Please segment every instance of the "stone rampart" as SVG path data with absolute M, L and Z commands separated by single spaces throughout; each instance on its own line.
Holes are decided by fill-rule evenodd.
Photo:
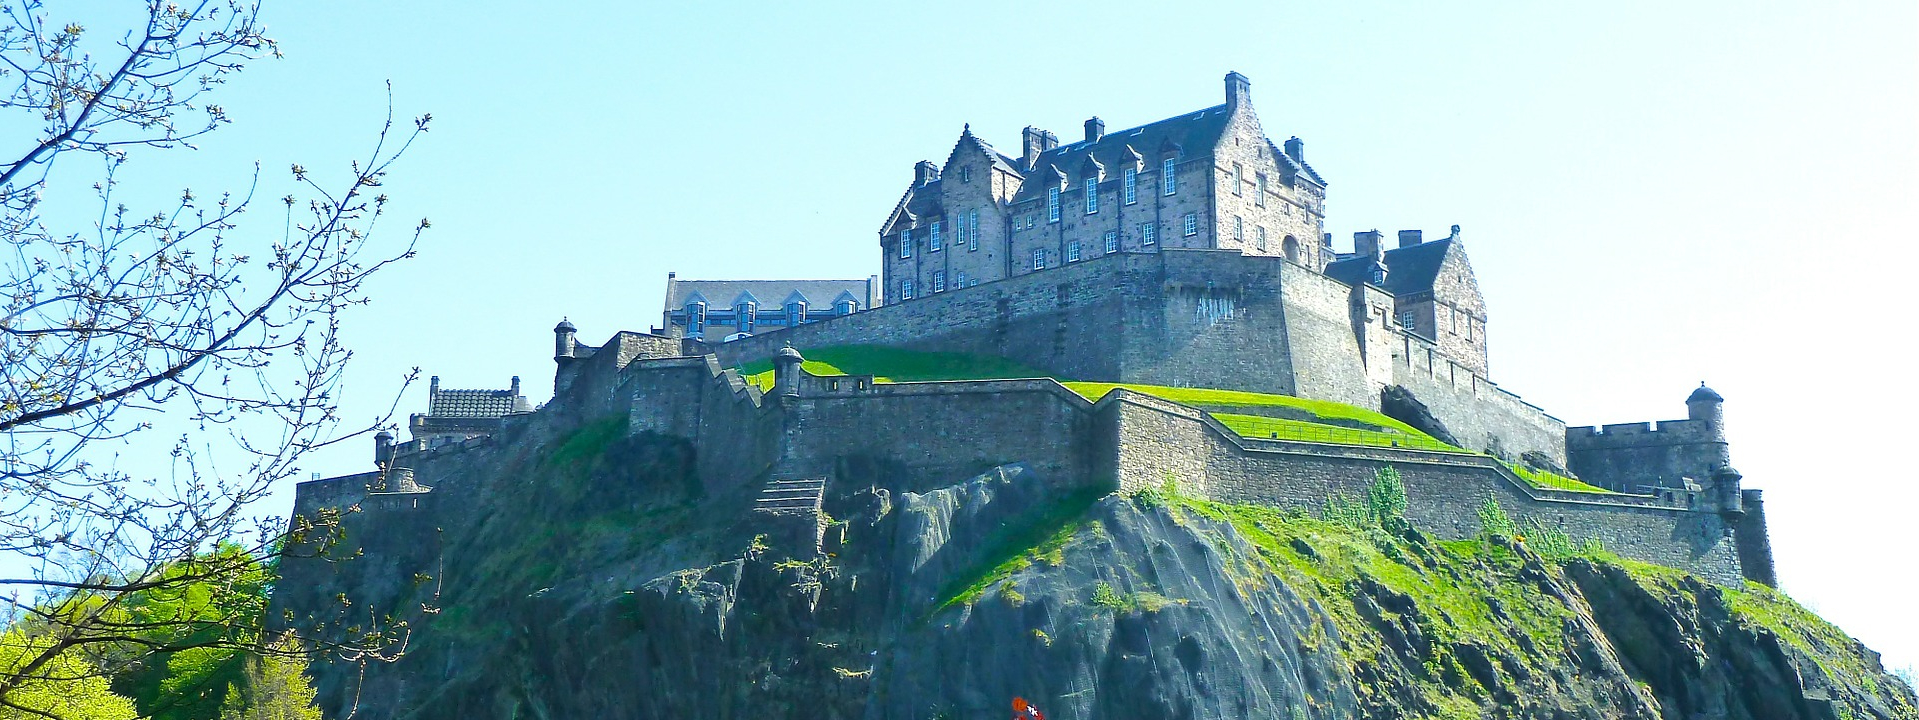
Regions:
M 1489 452 L 1515 461 L 1526 451 L 1541 452 L 1563 466 L 1567 461 L 1567 439 L 1565 423 L 1444 355 L 1433 344 L 1416 336 L 1402 333 L 1393 354 L 1393 383 L 1411 392 L 1469 450 Z
M 1656 423 L 1630 423 L 1568 428 L 1566 432 L 1568 466 L 1585 481 L 1610 489 L 1635 492 L 1685 488 L 1687 479 L 1704 486 L 1714 468 L 1726 464 L 1727 446 L 1707 420 L 1663 420 Z
M 1399 470 L 1409 498 L 1408 517 L 1418 526 L 1445 538 L 1469 537 L 1480 532 L 1478 509 L 1490 497 L 1515 519 L 1530 519 L 1560 528 L 1578 540 L 1595 539 L 1622 556 L 1684 569 L 1723 583 L 1737 583 L 1741 577 L 1740 555 L 1728 526 L 1719 514 L 1690 509 L 1650 496 L 1607 496 L 1532 488 L 1489 457 L 1386 448 L 1356 448 L 1270 441 L 1246 441 L 1196 410 L 1122 390 L 1103 398 L 1100 405 L 1114 434 L 1120 491 L 1131 491 L 1175 480 L 1183 491 L 1219 501 L 1316 508 L 1334 496 L 1363 499 L 1379 468 L 1389 465 Z

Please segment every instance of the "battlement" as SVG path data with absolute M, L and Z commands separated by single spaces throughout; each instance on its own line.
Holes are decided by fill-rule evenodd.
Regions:
M 1713 441 L 1714 428 L 1708 421 L 1684 419 L 1650 422 L 1609 424 L 1601 426 L 1570 427 L 1565 430 L 1568 450 L 1610 447 L 1624 447 L 1660 443 L 1692 443 Z
M 1682 493 L 1710 485 L 1715 472 L 1729 465 L 1729 454 L 1723 431 L 1722 398 L 1702 385 L 1687 401 L 1689 418 L 1683 419 L 1566 428 L 1567 465 L 1588 482 L 1612 489 L 1660 493 Z

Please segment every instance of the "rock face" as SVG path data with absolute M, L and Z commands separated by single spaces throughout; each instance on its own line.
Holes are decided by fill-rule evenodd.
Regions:
M 1459 447 L 1464 446 L 1432 412 L 1408 390 L 1397 385 L 1389 385 L 1381 390 L 1381 413 L 1400 421 L 1442 442 Z
M 340 561 L 287 559 L 278 604 L 299 618 L 344 621 L 391 607 L 411 626 L 405 654 L 391 664 L 315 666 L 328 716 L 382 718 L 982 718 L 1006 715 L 1013 696 L 1031 699 L 1052 718 L 1919 718 L 1912 691 L 1880 668 L 1875 654 L 1761 586 L 1720 588 L 1673 571 L 1604 558 L 1547 561 L 1516 540 L 1435 541 L 1416 531 L 1320 521 L 1301 511 L 1210 504 L 1181 497 L 1176 486 L 1131 496 L 1060 495 L 1028 469 L 1013 464 L 921 494 L 891 488 L 883 464 L 847 465 L 828 485 L 822 554 L 781 546 L 752 513 L 753 492 L 701 497 L 689 448 L 670 438 L 643 436 L 551 453 L 530 442 L 524 455 L 477 463 L 463 490 L 408 518 L 349 515 L 348 546 L 374 523 L 410 525 L 414 555 L 333 553 Z

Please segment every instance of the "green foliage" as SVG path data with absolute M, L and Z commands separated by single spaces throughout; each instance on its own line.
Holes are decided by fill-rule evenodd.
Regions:
M 289 640 L 274 644 L 272 652 L 246 658 L 243 680 L 230 685 L 219 713 L 219 720 L 322 720 L 322 715 L 315 702 L 316 692 L 306 675 L 306 663 L 297 645 Z
M 801 367 L 808 373 L 819 376 L 844 375 L 872 375 L 877 382 L 900 382 L 946 380 L 968 380 L 1051 377 L 1051 375 L 1000 357 L 940 352 L 919 351 L 875 345 L 848 345 L 801 349 L 806 358 Z M 742 365 L 739 371 L 744 379 L 769 391 L 773 382 L 773 366 L 770 358 Z
M 1494 497 L 1489 495 L 1478 510 L 1482 538 L 1501 538 L 1522 544 L 1545 560 L 1562 561 L 1578 557 L 1592 558 L 1606 555 L 1601 541 L 1593 537 L 1582 541 L 1576 540 L 1561 528 L 1533 518 L 1516 521 L 1507 514 Z
M 139 715 L 132 700 L 113 692 L 108 680 L 75 648 L 58 654 L 34 670 L 23 673 L 28 678 L 23 684 L 7 693 L 6 701 L 26 710 L 0 706 L 0 720 L 23 720 L 53 716 L 69 720 L 131 720 Z M 26 670 L 26 665 L 52 647 L 51 638 L 30 633 L 17 625 L 0 636 L 0 671 L 12 676 Z
M 1320 418 L 1354 421 L 1404 435 L 1426 437 L 1423 433 L 1400 421 L 1378 412 L 1341 403 L 1282 395 L 1217 389 L 1185 388 L 1152 385 L 1085 382 L 1064 382 L 1065 386 L 1090 400 L 1097 400 L 1115 388 L 1122 388 L 1183 404 L 1206 407 L 1272 407 L 1294 409 Z
M 138 627 L 129 640 L 185 650 L 148 652 L 144 646 L 130 644 L 105 651 L 115 667 L 123 667 L 113 679 L 114 690 L 135 700 L 141 714 L 159 720 L 197 720 L 216 716 L 228 686 L 242 678 L 246 648 L 260 643 L 269 589 L 275 579 L 271 568 L 237 547 L 224 546 L 191 561 L 176 563 L 160 571 L 162 577 L 182 580 L 125 596 L 122 605 L 129 627 Z
M 1364 502 L 1357 502 L 1339 495 L 1329 497 L 1319 513 L 1319 520 L 1359 530 L 1376 529 L 1399 532 L 1408 527 L 1404 514 L 1409 505 L 1402 479 L 1396 468 L 1385 466 L 1375 471 L 1375 481 L 1369 488 Z
M 1094 587 L 1091 602 L 1096 606 L 1122 611 L 1128 609 L 1129 604 L 1108 582 L 1100 581 Z
M 1504 510 L 1493 496 L 1489 495 L 1479 508 L 1478 513 L 1482 534 L 1489 537 L 1512 537 L 1518 533 L 1518 526 Z

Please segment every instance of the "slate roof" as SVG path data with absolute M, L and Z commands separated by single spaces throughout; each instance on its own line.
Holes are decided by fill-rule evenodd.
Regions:
M 1126 163 L 1132 162 L 1130 149 L 1144 158 L 1149 166 L 1157 163 L 1163 148 L 1170 144 L 1181 147 L 1180 158 L 1189 158 L 1210 152 L 1223 135 L 1229 116 L 1229 107 L 1223 104 L 1138 127 L 1107 133 L 1099 141 L 1065 144 L 1040 154 L 1012 202 L 1017 203 L 1045 197 L 1047 183 L 1054 181 L 1053 168 L 1064 175 L 1071 186 L 1081 178 L 1081 169 L 1089 157 L 1107 169 L 1107 179 L 1114 179 Z
M 1431 291 L 1452 240 L 1450 238 L 1386 251 L 1382 259 L 1388 270 L 1383 288 L 1397 296 Z M 1369 280 L 1371 260 L 1368 256 L 1350 256 L 1326 265 L 1324 274 L 1350 286 Z
M 430 395 L 427 416 L 439 418 L 495 418 L 516 412 L 526 412 L 532 410 L 527 399 L 513 390 L 465 389 L 434 389 Z
M 1431 291 L 1446 254 L 1452 246 L 1451 238 L 1386 251 L 1383 256 L 1388 268 L 1385 288 L 1396 296 Z
M 758 303 L 777 302 L 783 305 L 785 300 L 797 294 L 805 299 L 810 309 L 830 308 L 840 295 L 848 294 L 861 303 L 861 310 L 872 308 L 873 304 L 867 279 L 849 280 L 677 280 L 669 281 L 665 308 L 669 311 L 684 308 L 689 298 L 697 294 L 706 300 L 710 309 L 730 308 L 741 295 L 752 296 Z
M 995 150 L 990 144 L 970 132 L 970 124 L 963 131 L 960 142 L 955 148 L 954 154 L 969 141 L 990 158 L 996 168 L 1012 173 L 1016 176 L 1022 176 L 1023 172 L 1018 167 L 1018 161 Z M 949 165 L 952 159 L 949 154 Z

